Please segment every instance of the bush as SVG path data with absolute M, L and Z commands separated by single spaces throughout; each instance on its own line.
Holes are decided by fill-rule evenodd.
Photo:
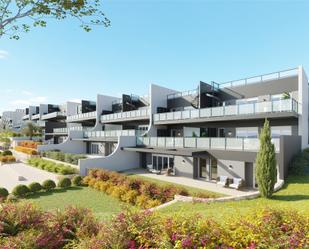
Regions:
M 16 146 L 14 149 L 19 152 L 20 152 L 30 155 L 38 155 L 38 154 L 37 150 L 30 148 L 20 146 Z
M 289 173 L 295 175 L 302 175 L 308 173 L 309 173 L 309 148 L 307 148 L 302 151 L 302 152 L 295 156 L 290 164 L 289 169 Z
M 37 146 L 42 144 L 41 142 L 29 141 L 22 141 L 18 143 L 19 146 L 27 148 L 36 149 L 37 149 Z
M 42 188 L 41 184 L 37 182 L 34 182 L 30 184 L 29 185 L 28 187 L 30 191 L 31 192 L 33 193 L 38 192 L 42 190 Z
M 11 151 L 9 150 L 5 150 L 2 152 L 2 156 L 12 156 L 13 155 Z
M 26 185 L 25 185 L 22 184 L 18 185 L 13 189 L 12 194 L 17 197 L 24 197 L 28 192 L 29 194 L 30 190 Z
M 52 180 L 45 180 L 42 184 L 43 189 L 47 191 L 49 191 L 57 187 L 56 186 L 56 185 L 54 181 Z
M 72 184 L 70 179 L 68 178 L 63 178 L 61 179 L 60 179 L 57 185 L 58 187 L 63 188 L 67 188 L 71 186 L 71 184 Z
M 4 199 L 7 198 L 7 197 L 9 194 L 8 190 L 5 188 L 0 188 L 0 199 Z
M 16 158 L 13 156 L 7 155 L 9 156 L 0 156 L 0 162 L 6 163 L 6 162 L 10 163 L 8 162 L 16 162 Z
M 78 165 L 78 160 L 86 158 L 86 156 L 85 155 L 75 154 L 66 153 L 58 151 L 46 151 L 41 153 L 42 156 L 56 160 L 57 160 L 68 163 Z
M 74 174 L 78 171 L 74 168 L 63 164 L 58 164 L 54 162 L 46 160 L 39 158 L 32 158 L 27 161 L 29 165 L 39 168 L 46 171 L 60 174 L 65 175 Z
M 82 184 L 83 178 L 80 176 L 74 176 L 72 179 L 72 185 L 77 186 L 81 186 Z

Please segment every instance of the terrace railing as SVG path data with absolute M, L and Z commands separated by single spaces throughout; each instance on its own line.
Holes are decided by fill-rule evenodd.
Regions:
M 113 130 L 111 131 L 85 131 L 84 134 L 84 138 L 100 138 L 111 137 L 128 136 L 134 136 L 136 135 L 136 131 L 134 130 Z
M 298 104 L 296 100 L 292 99 L 283 99 L 279 100 L 275 100 L 262 102 L 243 104 L 231 105 L 216 107 L 189 110 L 173 112 L 168 112 L 164 113 L 154 114 L 154 122 L 167 121 L 174 121 L 188 119 L 197 119 L 202 118 L 221 117 L 225 116 L 246 115 L 251 115 L 264 113 L 285 112 L 298 112 Z
M 70 122 L 86 120 L 92 119 L 96 119 L 97 115 L 97 112 L 95 111 L 93 112 L 84 113 L 68 116 L 67 117 L 67 121 Z
M 199 138 L 191 137 L 137 137 L 137 146 L 153 147 L 168 148 L 192 148 L 210 150 L 218 150 L 241 151 L 250 151 L 255 152 L 259 150 L 260 143 L 258 138 L 220 138 L 215 137 L 213 138 L 197 137 Z M 275 146 L 276 153 L 280 151 L 280 138 L 273 138 L 272 142 Z
M 289 69 L 282 71 L 275 72 L 262 75 L 256 76 L 251 77 L 237 80 L 230 81 L 222 83 L 219 84 L 219 88 L 225 88 L 251 84 L 265 82 L 265 81 L 276 80 L 289 77 L 298 75 L 298 69 L 296 68 L 292 68 L 294 69 Z
M 131 111 L 117 113 L 102 115 L 101 118 L 101 122 L 111 121 L 125 119 L 131 119 L 142 118 L 146 118 L 150 116 L 150 109 L 145 109 L 147 108 L 143 109 Z
M 53 113 L 49 113 L 42 115 L 42 119 L 44 120 L 52 118 L 61 117 L 65 117 L 66 115 L 66 113 L 64 112 L 51 112 Z

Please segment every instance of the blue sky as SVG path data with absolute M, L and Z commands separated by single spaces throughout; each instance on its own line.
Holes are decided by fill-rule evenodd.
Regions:
M 236 1 L 168 0 L 164 1 L 148 0 L 141 1 L 127 0 L 105 0 L 102 7 L 113 24 L 108 28 L 96 28 L 89 34 L 80 29 L 74 19 L 61 22 L 49 22 L 47 28 L 34 29 L 29 34 L 23 34 L 21 40 L 17 41 L 6 39 L 0 39 L 0 111 L 44 102 L 49 103 L 62 103 L 67 100 L 84 99 L 94 100 L 97 93 L 112 95 L 119 95 L 123 93 L 146 94 L 150 83 L 155 83 L 181 90 L 194 89 L 200 80 L 221 82 L 294 67 L 302 64 L 309 72 L 309 1 Z

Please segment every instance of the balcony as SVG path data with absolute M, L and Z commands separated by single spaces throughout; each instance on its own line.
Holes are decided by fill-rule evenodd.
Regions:
M 84 138 L 100 138 L 111 137 L 128 136 L 134 136 L 136 135 L 136 131 L 134 130 L 113 130 L 111 131 L 85 131 L 84 134 Z
M 290 77 L 297 76 L 298 74 L 298 69 L 296 68 L 292 68 L 294 69 L 290 69 L 282 71 L 275 72 L 262 75 L 256 76 L 251 77 L 237 80 L 221 83 L 219 84 L 219 88 L 226 88 L 239 86 L 244 85 L 260 83 L 269 81 L 273 80 L 277 80 Z
M 53 119 L 60 118 L 64 118 L 66 117 L 66 113 L 62 112 L 51 112 L 53 113 L 49 113 L 42 115 L 41 119 L 44 120 Z
M 40 114 L 34 114 L 36 115 L 32 115 L 31 119 L 34 120 L 39 120 L 40 118 Z
M 138 120 L 142 120 L 149 119 L 150 115 L 150 109 L 139 109 L 141 110 L 137 110 L 125 112 L 116 113 L 104 115 L 101 116 L 101 122 L 104 123 L 108 123 L 125 121 Z
M 29 120 L 30 119 L 30 115 L 28 113 L 26 116 L 25 114 L 22 118 L 22 120 Z
M 87 128 L 79 126 L 75 126 L 77 127 L 73 127 L 59 128 L 54 128 L 53 131 L 54 134 L 68 134 L 69 131 L 85 131 L 91 129 L 93 128 L 91 128 L 87 129 Z
M 296 100 L 292 99 L 280 99 L 282 100 L 277 100 L 244 104 L 231 105 L 225 106 L 189 110 L 173 112 L 154 114 L 154 122 L 155 124 L 175 122 L 184 121 L 186 120 L 190 122 L 199 121 L 200 118 L 202 122 L 203 121 L 207 121 L 212 119 L 216 120 L 220 119 L 220 116 L 224 120 L 231 118 L 232 116 L 237 117 L 240 119 L 245 116 L 253 115 L 257 115 L 269 113 L 290 113 L 297 114 L 298 110 L 298 104 Z
M 257 152 L 259 149 L 259 139 L 257 138 L 207 138 L 201 137 L 197 138 L 191 137 L 137 137 L 137 146 L 144 147 L 157 147 L 170 149 L 185 148 L 192 148 L 210 150 L 217 150 L 240 151 Z M 275 146 L 276 154 L 280 151 L 280 138 L 273 138 L 272 142 Z
M 96 119 L 97 115 L 97 112 L 95 111 L 93 112 L 83 113 L 75 115 L 67 116 L 67 122 L 70 122 L 83 121 Z
M 45 127 L 46 125 L 46 121 L 39 121 L 41 120 L 37 121 L 37 125 L 40 127 Z

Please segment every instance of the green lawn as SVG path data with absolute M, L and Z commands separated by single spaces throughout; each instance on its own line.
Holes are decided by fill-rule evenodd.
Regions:
M 166 181 L 159 180 L 151 178 L 146 176 L 143 176 L 132 174 L 127 175 L 132 178 L 137 178 L 153 183 L 157 184 L 160 186 L 165 186 L 170 185 L 177 186 L 183 188 L 187 190 L 190 196 L 195 196 L 195 195 L 200 193 L 214 197 L 221 197 L 226 196 L 220 193 L 217 193 L 201 189 L 192 187 L 185 186 L 185 185 L 170 183 Z
M 289 209 L 289 210 L 294 209 L 309 216 L 309 175 L 306 176 L 294 176 L 289 177 L 283 189 L 274 194 L 273 198 L 269 200 L 261 198 L 251 200 L 235 201 L 220 203 L 211 203 L 207 204 L 203 203 L 177 203 L 175 204 L 160 210 L 160 213 L 169 215 L 175 212 L 180 212 L 188 214 L 198 213 L 204 216 L 212 217 L 220 221 L 223 221 L 230 217 L 246 214 L 256 209 L 261 209 L 267 207 L 271 207 Z
M 102 192 L 86 187 L 72 187 L 68 189 L 57 189 L 51 192 L 41 192 L 26 198 L 36 205 L 45 210 L 63 209 L 68 206 L 74 206 L 87 208 L 91 209 L 94 213 L 97 218 L 102 219 L 106 219 L 111 218 L 113 214 L 119 213 L 125 204 L 114 198 L 107 195 Z

